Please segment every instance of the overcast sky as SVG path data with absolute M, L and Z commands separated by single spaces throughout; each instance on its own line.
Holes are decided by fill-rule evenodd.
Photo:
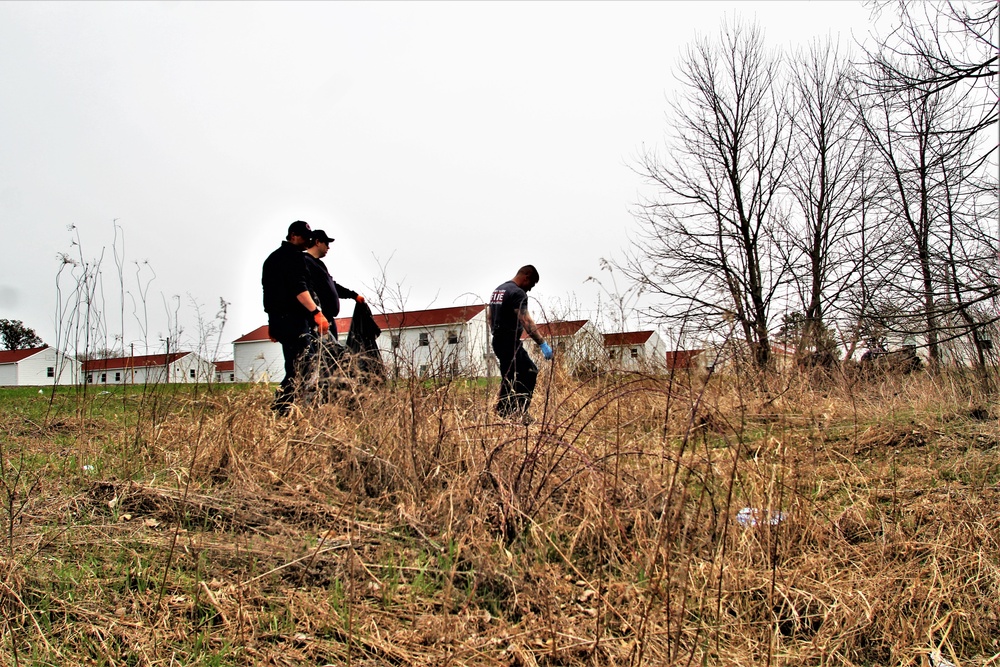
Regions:
M 137 299 L 136 263 L 144 282 L 156 272 L 145 297 L 151 323 L 145 337 L 127 308 L 124 346 L 147 339 L 154 352 L 167 332 L 165 303 L 179 314 L 188 342 L 198 337 L 193 300 L 212 318 L 222 297 L 231 304 L 223 338 L 226 343 L 266 322 L 260 298 L 260 265 L 293 220 L 304 219 L 336 239 L 327 262 L 336 281 L 372 297 L 382 274 L 402 290 L 407 310 L 480 302 L 523 263 L 535 263 L 541 274 L 533 310 L 592 317 L 601 291 L 586 278 L 601 275 L 600 259 L 618 256 L 635 224 L 630 212 L 644 186 L 630 168 L 643 147 L 662 144 L 679 52 L 698 34 L 716 35 L 725 15 L 757 20 L 773 47 L 792 48 L 829 35 L 847 46 L 869 34 L 869 12 L 860 2 L 510 2 L 374 3 L 0 2 L 0 318 L 19 319 L 55 344 L 57 253 L 81 254 L 71 242 L 78 233 L 86 260 L 103 256 L 103 289 L 115 321 L 121 319 L 115 295 L 121 290 L 112 245 L 117 223 L 127 288 Z

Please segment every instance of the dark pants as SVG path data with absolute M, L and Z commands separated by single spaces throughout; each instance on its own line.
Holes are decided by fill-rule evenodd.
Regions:
M 277 317 L 269 320 L 269 335 L 281 344 L 284 360 L 285 375 L 276 394 L 272 409 L 282 415 L 287 414 L 294 399 L 299 382 L 306 374 L 314 356 L 315 346 L 315 336 L 310 321 L 301 317 Z
M 502 377 L 498 401 L 496 408 L 499 415 L 504 418 L 527 414 L 537 379 L 538 370 L 519 340 L 514 343 L 501 342 L 494 338 L 492 345 L 499 362 Z

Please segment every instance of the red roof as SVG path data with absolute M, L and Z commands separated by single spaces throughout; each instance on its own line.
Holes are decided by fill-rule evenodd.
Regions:
M 268 325 L 265 324 L 242 336 L 233 341 L 235 343 L 260 341 L 263 340 L 269 340 L 268 331 Z
M 486 305 L 480 305 L 463 306 L 394 313 L 379 315 L 374 315 L 375 322 L 382 330 L 410 328 L 422 328 L 455 324 L 461 324 L 467 322 L 486 309 Z M 349 324 L 350 319 L 346 318 Z
M 214 362 L 215 368 L 217 372 L 230 372 L 234 371 L 234 360 L 228 360 L 224 361 L 218 361 Z
M 608 334 L 604 334 L 604 345 L 607 347 L 642 345 L 647 342 L 654 332 L 652 331 L 638 331 L 634 332 L 628 332 Z
M 453 307 L 384 314 L 374 314 L 373 319 L 381 330 L 412 328 L 422 328 L 452 324 L 461 324 L 467 322 L 484 310 L 486 305 L 477 305 Z M 235 340 L 234 343 L 264 341 L 269 340 L 267 324 L 262 326 Z M 338 334 L 349 332 L 351 317 L 335 318 L 334 322 Z
M 15 363 L 34 355 L 35 354 L 42 351 L 48 347 L 46 344 L 40 347 L 15 350 L 8 350 L 0 351 L 0 364 Z
M 163 354 L 113 358 L 95 359 L 82 362 L 82 368 L 83 372 L 98 371 L 164 366 L 175 362 L 179 359 L 190 354 L 190 352 L 176 352 L 169 355 Z
M 702 349 L 686 350 L 668 351 L 666 354 L 666 365 L 667 369 L 675 369 L 690 368 L 695 357 L 704 352 L 703 348 Z
M 269 335 L 268 326 L 265 324 L 233 341 L 235 343 L 270 341 Z M 350 326 L 351 318 L 337 318 L 335 321 L 338 333 L 344 333 L 348 331 Z
M 538 329 L 543 338 L 547 339 L 572 336 L 579 332 L 589 320 L 576 320 L 574 321 L 560 321 L 538 324 Z M 528 334 L 523 334 L 521 338 L 526 338 Z

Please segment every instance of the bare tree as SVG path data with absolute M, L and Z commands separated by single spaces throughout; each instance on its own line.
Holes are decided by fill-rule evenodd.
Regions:
M 961 129 L 969 126 L 969 113 L 953 99 L 960 93 L 947 87 L 928 95 L 912 87 L 894 91 L 887 85 L 877 87 L 874 94 L 860 99 L 859 108 L 868 136 L 884 163 L 884 195 L 880 201 L 889 227 L 882 240 L 893 247 L 894 262 L 880 266 L 886 285 L 891 287 L 894 316 L 881 323 L 890 331 L 924 334 L 932 369 L 942 361 L 939 342 L 954 335 L 953 322 L 956 288 L 968 295 L 979 294 L 974 301 L 995 295 L 988 274 L 974 289 L 968 280 L 959 277 L 959 268 L 975 265 L 966 258 L 984 258 L 982 249 L 994 242 L 981 226 L 983 208 L 995 210 L 989 201 L 995 197 L 995 188 L 982 183 L 980 170 L 973 156 L 976 146 L 976 135 Z M 905 64 L 896 64 L 896 71 L 905 71 Z M 913 79 L 930 75 L 910 74 Z
M 975 135 L 995 126 L 998 121 L 998 21 L 1000 17 L 1000 4 L 995 0 L 981 0 L 970 2 L 911 2 L 907 0 L 876 0 L 872 4 L 877 13 L 894 7 L 898 14 L 899 23 L 889 35 L 875 40 L 875 45 L 867 50 L 868 72 L 867 84 L 877 95 L 893 95 L 909 91 L 923 97 L 934 96 L 948 89 L 950 103 L 959 108 L 971 111 L 963 124 L 948 131 Z M 998 147 L 994 137 L 989 137 L 986 155 L 995 154 Z
M 814 42 L 808 50 L 801 50 L 792 64 L 791 87 L 795 104 L 791 119 L 794 136 L 787 181 L 799 214 L 790 217 L 786 233 L 795 256 L 789 257 L 789 266 L 802 304 L 803 320 L 798 330 L 797 351 L 829 354 L 833 350 L 821 349 L 823 342 L 831 342 L 824 319 L 828 310 L 856 280 L 865 255 L 854 252 L 853 238 L 861 234 L 861 221 L 867 202 L 863 172 L 868 155 L 864 133 L 853 108 L 850 64 L 840 58 L 837 47 L 828 41 Z
M 1000 230 L 1000 219 L 997 215 L 997 150 L 996 129 L 1000 115 L 1000 33 L 1000 4 L 994 0 L 966 2 L 909 3 L 904 0 L 893 0 L 874 4 L 877 9 L 896 8 L 900 20 L 897 28 L 868 51 L 868 82 L 879 94 L 911 91 L 925 98 L 934 97 L 946 99 L 948 124 L 940 128 L 932 128 L 929 140 L 935 153 L 943 158 L 938 164 L 939 202 L 944 231 L 940 240 L 946 289 L 943 317 L 952 323 L 956 314 L 961 324 L 945 331 L 947 337 L 970 335 L 974 345 L 977 369 L 986 383 L 986 343 L 981 332 L 995 321 L 998 275 L 996 248 Z M 943 159 L 954 153 L 954 159 Z
M 689 318 L 710 330 L 731 321 L 741 333 L 758 368 L 767 366 L 770 356 L 769 327 L 771 304 L 787 273 L 773 237 L 778 222 L 786 215 L 780 193 L 787 166 L 790 132 L 785 105 L 785 92 L 779 73 L 781 57 L 766 50 L 759 26 L 725 22 L 717 41 L 701 38 L 688 48 L 680 64 L 679 76 L 685 90 L 671 106 L 672 135 L 664 157 L 649 151 L 641 157 L 636 171 L 660 190 L 656 198 L 642 202 L 636 213 L 642 230 L 626 260 L 618 265 L 624 273 L 663 301 L 652 313 L 670 320 Z
M 964 142 L 945 141 L 953 135 L 936 135 L 930 138 L 935 154 L 946 156 L 952 151 L 951 159 L 942 159 L 939 164 L 940 214 L 942 231 L 940 242 L 943 279 L 948 288 L 943 300 L 942 316 L 945 321 L 944 332 L 947 339 L 954 340 L 964 337 L 971 339 L 974 365 L 985 388 L 990 389 L 986 354 L 992 349 L 992 340 L 988 333 L 999 319 L 995 306 L 1000 294 L 1000 272 L 993 260 L 998 244 L 994 224 L 998 217 L 998 194 L 995 180 L 984 178 L 974 166 L 976 145 L 971 136 L 966 134 Z M 961 117 L 956 123 L 963 124 Z
M 872 142 L 864 134 L 864 155 L 856 175 L 861 194 L 856 206 L 854 223 L 856 232 L 845 236 L 852 275 L 845 291 L 837 295 L 836 310 L 846 319 L 843 330 L 838 326 L 841 338 L 846 344 L 846 357 L 851 358 L 860 342 L 869 347 L 881 338 L 881 328 L 873 314 L 885 312 L 891 303 L 884 298 L 890 291 L 888 278 L 895 274 L 893 269 L 885 269 L 899 263 L 894 242 L 887 242 L 894 232 L 880 206 L 879 197 L 884 195 L 884 172 L 878 154 L 871 151 Z

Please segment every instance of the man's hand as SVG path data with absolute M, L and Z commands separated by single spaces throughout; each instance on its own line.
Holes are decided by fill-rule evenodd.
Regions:
M 322 312 L 317 312 L 314 316 L 314 321 L 319 329 L 319 333 L 323 335 L 327 334 L 330 328 L 330 323 Z
M 356 303 L 365 303 L 365 297 L 359 294 L 355 299 Z
M 554 357 L 554 353 L 551 347 L 548 343 L 543 341 L 540 345 L 540 349 L 543 355 L 546 360 L 550 360 Z

